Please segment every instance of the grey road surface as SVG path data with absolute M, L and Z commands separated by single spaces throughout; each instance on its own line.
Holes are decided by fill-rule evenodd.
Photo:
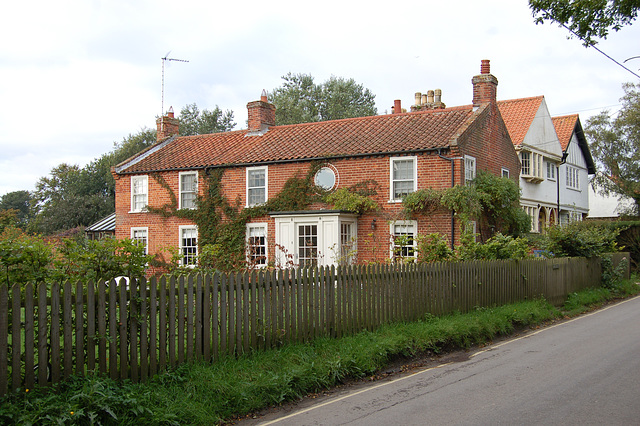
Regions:
M 463 356 L 461 361 L 444 364 L 389 381 L 375 382 L 369 386 L 323 399 L 314 404 L 288 412 L 275 412 L 245 424 L 306 425 L 597 425 L 640 425 L 640 296 L 601 310 L 493 345 Z

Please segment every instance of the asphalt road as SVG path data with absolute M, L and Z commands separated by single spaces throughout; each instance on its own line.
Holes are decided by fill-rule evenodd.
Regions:
M 459 361 L 446 363 L 389 380 L 375 382 L 368 386 L 354 389 L 309 403 L 302 403 L 292 411 L 280 410 L 241 424 L 310 425 L 581 425 L 640 425 L 640 296 L 597 311 L 468 353 L 458 354 Z

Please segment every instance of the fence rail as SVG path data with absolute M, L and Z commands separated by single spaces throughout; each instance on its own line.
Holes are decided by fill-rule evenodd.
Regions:
M 273 347 L 289 342 L 303 342 L 322 336 L 339 337 L 394 321 L 413 321 L 428 313 L 439 315 L 457 311 L 466 312 L 476 307 L 499 305 L 542 296 L 554 304 L 561 304 L 569 293 L 597 284 L 601 273 L 600 259 L 564 258 L 547 260 L 491 261 L 413 265 L 379 265 L 202 275 L 102 283 L 84 282 L 18 287 L 0 286 L 0 396 L 16 389 L 56 383 L 70 376 L 98 372 L 116 379 L 143 381 L 156 373 L 184 362 L 198 360 L 215 361 L 224 356 Z

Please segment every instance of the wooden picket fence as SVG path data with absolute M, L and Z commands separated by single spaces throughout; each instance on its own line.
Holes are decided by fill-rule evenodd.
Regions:
M 391 322 L 416 320 L 428 313 L 438 315 L 542 297 L 555 304 L 562 304 L 568 294 L 598 284 L 601 273 L 600 259 L 565 258 L 545 260 L 541 259 L 400 265 L 378 265 L 183 276 L 101 283 L 83 282 L 19 287 L 0 285 L 0 396 L 16 389 L 56 383 L 70 376 L 96 372 L 118 379 L 144 381 L 156 373 L 189 361 L 214 362 L 222 357 L 275 347 L 288 342 L 305 342 L 320 336 L 340 337 Z

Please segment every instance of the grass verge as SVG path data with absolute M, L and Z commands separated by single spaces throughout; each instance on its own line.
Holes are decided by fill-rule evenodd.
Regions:
M 417 322 L 385 325 L 374 332 L 365 332 L 339 339 L 322 338 L 310 343 L 289 345 L 275 350 L 254 353 L 238 358 L 226 358 L 215 364 L 188 364 L 157 376 L 145 384 L 117 383 L 102 377 L 73 378 L 52 388 L 21 390 L 0 400 L 0 424 L 90 424 L 209 425 L 298 398 L 355 379 L 371 376 L 399 357 L 411 357 L 417 354 L 463 348 L 491 341 L 495 337 L 508 334 L 518 327 L 537 325 L 560 317 L 577 315 L 613 299 L 640 293 L 636 280 L 628 280 L 610 289 L 598 288 L 572 294 L 562 309 L 555 308 L 543 300 L 528 301 L 495 308 L 479 308 L 469 313 L 440 317 L 428 316 Z

